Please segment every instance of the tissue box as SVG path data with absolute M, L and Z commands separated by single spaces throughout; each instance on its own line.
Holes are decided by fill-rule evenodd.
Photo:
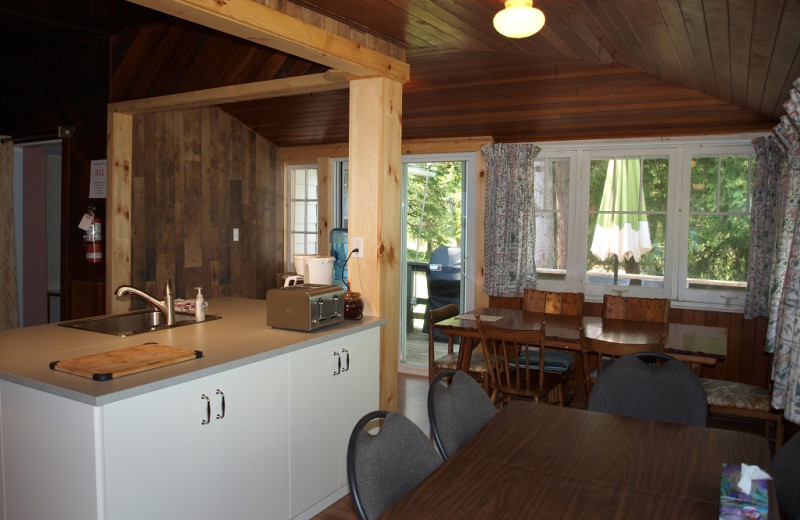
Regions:
M 723 464 L 721 476 L 719 520 L 745 519 L 750 520 L 766 520 L 768 516 L 769 496 L 766 480 L 753 480 L 751 494 L 746 494 L 740 491 L 735 485 L 739 481 L 740 469 L 740 464 Z

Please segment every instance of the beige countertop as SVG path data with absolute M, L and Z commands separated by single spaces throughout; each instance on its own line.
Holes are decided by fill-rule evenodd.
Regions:
M 261 300 L 224 297 L 208 299 L 208 314 L 220 315 L 221 319 L 165 330 L 124 337 L 120 337 L 50 324 L 0 331 L 0 379 L 12 382 L 66 398 L 98 406 L 199 378 L 300 349 L 384 324 L 385 320 L 367 316 L 357 321 L 346 321 L 311 332 L 298 332 L 271 328 L 266 323 L 266 301 Z M 140 344 L 153 342 L 204 352 L 201 358 L 105 381 L 98 381 L 49 369 L 50 363 Z

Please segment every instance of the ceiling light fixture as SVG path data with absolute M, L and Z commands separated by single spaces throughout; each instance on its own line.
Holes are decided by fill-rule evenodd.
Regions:
M 544 13 L 538 9 L 533 7 L 532 0 L 507 0 L 505 3 L 505 8 L 496 14 L 493 20 L 493 24 L 496 30 L 501 34 L 510 38 L 526 38 L 536 33 L 544 26 L 545 20 Z

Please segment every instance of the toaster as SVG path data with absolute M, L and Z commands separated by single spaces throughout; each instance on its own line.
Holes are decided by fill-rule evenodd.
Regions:
M 267 325 L 278 328 L 302 331 L 311 331 L 343 321 L 344 317 L 344 289 L 338 285 L 297 284 L 293 286 L 268 290 L 266 299 L 267 305 Z

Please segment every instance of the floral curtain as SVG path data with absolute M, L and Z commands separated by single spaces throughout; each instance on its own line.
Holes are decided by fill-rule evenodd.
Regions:
M 769 301 L 769 312 L 765 350 L 773 354 L 771 377 L 773 381 L 772 406 L 777 409 L 784 409 L 784 418 L 800 424 L 800 228 L 797 224 L 800 205 L 800 137 L 794 125 L 800 126 L 798 113 L 800 106 L 800 94 L 793 88 L 790 101 L 786 104 L 788 116 L 781 116 L 781 122 L 774 130 L 786 150 L 787 159 L 780 178 L 779 197 L 776 203 L 779 213 L 779 225 L 772 271 Z M 794 82 L 796 88 L 800 88 L 800 78 Z
M 8 141 L 4 142 L 0 141 L 0 329 L 17 328 L 19 323 L 18 292 L 16 270 L 16 255 L 14 221 L 13 186 L 13 142 Z
M 747 275 L 747 289 L 744 312 L 744 318 L 751 319 L 769 314 L 769 301 L 771 269 L 767 268 L 772 265 L 774 259 L 779 215 L 779 209 L 777 203 L 779 199 L 779 184 L 782 170 L 786 160 L 786 152 L 779 142 L 771 136 L 755 138 L 752 142 L 756 152 L 756 161 L 753 177 L 751 219 L 751 228 L 748 263 L 749 269 Z
M 485 247 L 484 289 L 489 296 L 512 297 L 522 296 L 525 288 L 534 288 L 536 283 L 535 252 L 535 242 L 536 230 L 534 204 L 534 159 L 541 149 L 533 144 L 491 144 L 481 148 L 487 164 L 487 180 L 486 211 L 484 229 Z

